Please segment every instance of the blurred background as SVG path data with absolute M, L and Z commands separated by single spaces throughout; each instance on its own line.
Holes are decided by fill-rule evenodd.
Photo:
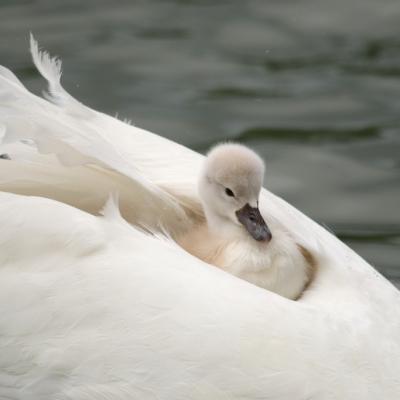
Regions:
M 33 67 L 28 50 L 28 35 L 31 30 L 44 48 L 63 59 L 63 84 L 69 92 L 89 106 L 107 113 L 132 120 L 134 124 L 203 152 L 216 142 L 228 139 L 245 143 L 260 153 L 267 162 L 266 186 L 333 232 L 395 283 L 400 281 L 400 2 L 396 0 L 149 0 L 116 1 L 90 0 L 0 0 L 0 63 L 13 70 L 31 90 L 39 94 L 45 85 Z

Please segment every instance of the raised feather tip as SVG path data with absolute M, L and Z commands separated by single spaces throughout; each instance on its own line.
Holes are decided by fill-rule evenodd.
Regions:
M 38 70 L 45 79 L 49 82 L 50 86 L 50 91 L 53 84 L 59 83 L 62 71 L 62 64 L 61 60 L 56 57 L 51 57 L 48 52 L 39 49 L 39 46 L 37 41 L 34 37 L 32 33 L 30 33 L 30 51 L 35 65 Z

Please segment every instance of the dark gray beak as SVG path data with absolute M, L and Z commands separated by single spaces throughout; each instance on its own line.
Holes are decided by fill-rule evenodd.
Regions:
M 272 235 L 269 229 L 260 213 L 259 209 L 251 207 L 248 203 L 244 207 L 237 211 L 236 210 L 236 215 L 240 223 L 243 224 L 246 229 L 253 238 L 258 241 L 265 241 L 269 242 L 272 238 Z

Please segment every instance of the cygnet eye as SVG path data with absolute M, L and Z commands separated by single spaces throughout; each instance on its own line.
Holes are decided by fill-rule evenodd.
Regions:
M 235 197 L 235 196 L 232 190 L 228 188 L 225 188 L 225 191 L 226 195 L 230 196 L 231 197 Z

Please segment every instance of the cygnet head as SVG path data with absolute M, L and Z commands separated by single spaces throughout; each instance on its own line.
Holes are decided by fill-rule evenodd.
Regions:
M 253 151 L 242 145 L 229 143 L 216 146 L 208 153 L 199 181 L 199 195 L 202 201 L 208 224 L 214 230 L 228 230 L 234 227 L 244 228 L 252 238 L 258 241 L 270 241 L 272 236 L 258 208 L 258 200 L 263 181 L 265 166 L 263 160 Z

